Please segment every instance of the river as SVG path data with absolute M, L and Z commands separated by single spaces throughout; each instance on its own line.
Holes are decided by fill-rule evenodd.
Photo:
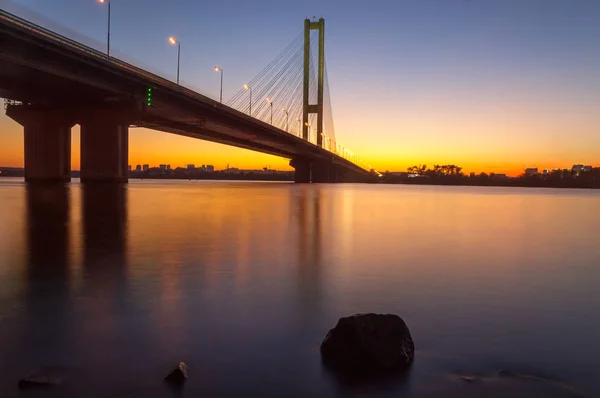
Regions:
M 68 374 L 64 385 L 42 396 L 102 397 L 237 396 L 305 397 L 312 396 L 476 397 L 591 397 L 600 395 L 600 191 L 474 187 L 448 187 L 356 184 L 306 185 L 283 183 L 179 181 L 132 181 L 125 186 L 83 186 L 76 182 L 65 186 L 26 186 L 20 179 L 0 179 L 0 396 L 19 397 L 18 379 L 41 366 L 62 366 Z M 399 378 L 374 383 L 344 381 L 321 365 L 318 345 L 339 317 L 361 312 L 396 313 L 405 319 L 417 347 L 411 371 Z M 174 392 L 161 380 L 179 360 L 188 363 L 190 376 L 182 392 Z M 514 377 L 498 377 L 499 368 L 519 374 Z M 460 375 L 477 376 L 474 382 L 461 381 Z

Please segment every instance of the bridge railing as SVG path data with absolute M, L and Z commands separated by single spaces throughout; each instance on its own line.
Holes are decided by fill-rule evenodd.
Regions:
M 8 12 L 0 9 L 0 20 L 4 20 L 23 29 L 28 30 L 38 35 L 70 47 L 75 50 L 94 57 L 98 59 L 118 66 L 140 75 L 156 83 L 195 97 L 199 99 L 207 100 L 211 100 L 210 98 L 155 74 L 129 63 L 108 55 L 105 53 L 47 29 Z

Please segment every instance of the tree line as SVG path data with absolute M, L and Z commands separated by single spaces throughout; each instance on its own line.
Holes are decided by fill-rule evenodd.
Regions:
M 600 188 L 600 166 L 588 171 L 561 170 L 554 170 L 546 174 L 527 175 L 524 173 L 516 177 L 508 177 L 502 174 L 488 173 L 483 172 L 478 174 L 474 173 L 465 174 L 462 167 L 450 164 L 448 165 L 435 165 L 431 167 L 424 165 L 415 165 L 407 168 L 406 173 L 396 173 L 384 172 L 379 182 L 388 183 L 443 185 L 470 185 L 493 186 L 538 187 L 577 188 Z

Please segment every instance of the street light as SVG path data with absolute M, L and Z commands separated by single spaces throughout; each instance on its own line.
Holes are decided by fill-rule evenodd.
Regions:
M 266 100 L 270 105 L 271 122 L 271 125 L 273 125 L 273 103 L 271 99 L 267 97 Z
M 111 1 L 109 0 L 99 0 L 100 3 L 107 3 L 108 5 L 108 21 L 107 40 L 107 57 L 110 57 L 110 40 L 111 12 Z
M 288 130 L 288 121 L 289 115 L 288 110 L 284 109 L 281 110 L 286 114 L 286 132 L 290 132 Z
M 222 103 L 223 85 L 223 69 L 217 66 L 215 66 L 214 69 L 216 72 L 220 72 L 221 74 L 221 80 L 220 97 L 220 103 Z
M 179 86 L 179 81 L 180 61 L 180 41 L 175 38 L 172 36 L 170 37 L 169 38 L 169 42 L 172 46 L 173 45 L 177 44 L 178 48 L 177 68 L 177 83 Z
M 305 126 L 307 127 L 307 133 L 308 131 L 307 137 L 307 141 L 309 141 L 310 143 L 311 135 L 310 124 L 307 122 L 305 122 Z
M 249 114 L 251 118 L 252 116 L 252 88 L 247 84 L 243 85 L 244 89 L 249 91 L 250 100 L 249 107 Z

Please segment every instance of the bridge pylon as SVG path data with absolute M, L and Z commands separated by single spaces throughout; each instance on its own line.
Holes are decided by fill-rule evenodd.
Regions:
M 303 115 L 302 136 L 304 140 L 309 140 L 309 114 L 317 114 L 317 126 L 316 130 L 317 136 L 317 145 L 323 148 L 323 113 L 324 91 L 324 70 L 325 66 L 324 59 L 324 30 L 325 22 L 322 17 L 317 21 L 312 21 L 309 19 L 305 19 L 304 30 L 304 70 L 303 93 Z M 317 104 L 310 104 L 310 93 L 309 89 L 310 83 L 310 75 L 311 39 L 310 35 L 312 30 L 319 30 L 318 61 Z

